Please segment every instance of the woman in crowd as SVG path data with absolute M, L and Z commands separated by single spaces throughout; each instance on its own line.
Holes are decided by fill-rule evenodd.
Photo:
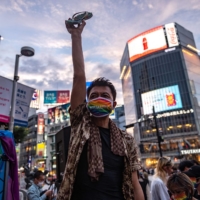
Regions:
M 152 200 L 170 200 L 170 198 L 166 185 L 168 176 L 172 173 L 172 166 L 171 159 L 168 157 L 163 157 L 159 158 L 156 168 L 154 177 L 153 178 L 151 186 L 151 190 Z
M 147 176 L 147 180 L 144 176 L 144 174 L 143 170 L 140 170 L 140 173 L 138 170 L 138 176 L 139 182 L 143 191 L 145 200 L 151 200 L 150 189 L 148 178 Z
M 172 199 L 175 200 L 195 200 L 197 199 L 193 197 L 194 191 L 194 187 L 192 182 L 188 176 L 183 173 L 176 173 L 172 175 L 171 175 L 168 180 L 167 183 L 167 187 L 172 195 Z

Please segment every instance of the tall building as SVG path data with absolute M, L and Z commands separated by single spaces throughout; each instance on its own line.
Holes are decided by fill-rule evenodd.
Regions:
M 127 43 L 121 60 L 120 67 L 124 101 L 126 125 L 133 124 L 134 137 L 140 148 L 141 158 L 144 165 L 149 166 L 155 165 L 159 156 L 159 151 L 156 131 L 153 119 L 153 105 L 155 110 L 159 133 L 164 138 L 164 142 L 161 143 L 161 148 L 164 156 L 170 156 L 174 162 L 178 162 L 182 159 L 187 159 L 192 158 L 200 161 L 200 127 L 199 125 L 200 119 L 200 59 L 196 47 L 192 32 L 191 32 L 175 22 L 157 27 L 153 28 L 138 35 L 130 39 Z
M 56 139 L 55 141 L 56 133 L 58 132 L 64 127 L 69 125 L 69 116 L 68 109 L 70 104 L 68 103 L 66 104 L 65 104 L 51 108 L 48 109 L 48 113 L 46 123 L 46 133 L 47 138 L 46 155 L 46 168 L 51 172 L 49 173 L 53 175 L 56 174 L 56 154 L 57 156 L 56 147 Z
M 125 122 L 124 109 L 124 105 L 120 105 L 120 106 L 115 107 L 113 114 L 112 113 L 110 117 L 117 126 L 119 128 L 123 130 L 125 130 Z
M 36 113 L 28 118 L 28 130 L 29 130 L 28 134 L 25 138 L 23 142 L 22 144 L 21 142 L 20 148 L 19 163 L 19 167 L 23 167 L 21 166 L 28 164 L 30 168 L 31 166 L 32 168 L 32 163 L 34 166 L 33 160 L 34 160 L 36 155 L 37 133 L 37 121 L 38 117 Z
M 20 146 L 19 166 L 20 167 L 21 167 L 28 164 L 32 170 L 35 166 L 36 167 L 40 170 L 44 171 L 46 167 L 46 146 L 45 127 L 45 117 L 43 113 L 38 113 L 30 116 L 29 115 L 28 122 L 28 134 L 25 138 L 23 142 Z

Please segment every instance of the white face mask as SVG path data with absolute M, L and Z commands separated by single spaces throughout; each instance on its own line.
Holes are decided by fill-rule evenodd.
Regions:
M 44 184 L 44 181 L 40 182 L 36 185 L 38 185 L 38 187 L 42 188 Z

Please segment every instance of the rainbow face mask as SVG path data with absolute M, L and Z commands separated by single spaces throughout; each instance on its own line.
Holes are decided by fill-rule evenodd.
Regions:
M 186 196 L 185 192 L 180 192 L 182 193 L 177 194 L 175 198 L 174 196 L 174 200 L 186 200 L 190 199 Z
M 103 117 L 107 116 L 112 112 L 113 108 L 113 101 L 110 100 L 105 98 L 99 97 L 91 100 L 87 103 L 87 107 L 91 114 L 96 117 Z

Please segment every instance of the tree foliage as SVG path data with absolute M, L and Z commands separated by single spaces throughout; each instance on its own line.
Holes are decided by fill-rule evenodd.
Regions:
M 15 143 L 22 143 L 25 137 L 27 136 L 28 132 L 28 128 L 15 126 L 13 132 Z

